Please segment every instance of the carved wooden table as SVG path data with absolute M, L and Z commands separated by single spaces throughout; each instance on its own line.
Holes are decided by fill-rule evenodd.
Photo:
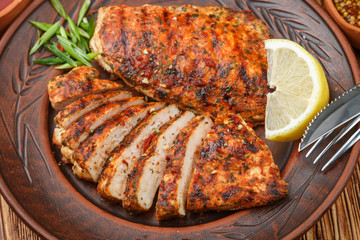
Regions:
M 358 162 L 353 174 L 344 190 L 337 200 L 318 222 L 307 232 L 299 239 L 360 239 L 360 159 L 359 157 Z M 2 197 L 0 197 L 0 207 L 1 211 L 0 226 L 0 239 L 22 239 L 31 240 L 42 239 L 24 224 L 11 209 Z M 354 49 L 359 65 L 360 63 L 360 50 Z M 317 0 L 319 4 L 323 4 L 321 0 Z

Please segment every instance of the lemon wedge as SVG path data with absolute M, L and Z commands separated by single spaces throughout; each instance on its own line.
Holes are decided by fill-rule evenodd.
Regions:
M 270 39 L 265 41 L 265 48 L 267 49 L 268 67 L 268 84 L 274 91 L 267 95 L 267 103 L 265 119 L 265 137 L 270 140 L 283 142 L 288 141 L 293 141 L 300 138 L 304 133 L 309 123 L 318 112 L 326 106 L 329 100 L 329 91 L 328 84 L 323 69 L 317 60 L 305 49 L 293 41 L 281 39 Z

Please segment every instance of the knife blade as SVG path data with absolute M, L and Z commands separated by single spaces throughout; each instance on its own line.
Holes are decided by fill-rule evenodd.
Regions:
M 347 91 L 326 106 L 312 121 L 309 125 L 303 136 L 299 145 L 299 152 L 314 142 L 321 137 L 326 134 L 349 121 L 354 118 L 360 115 L 360 83 Z

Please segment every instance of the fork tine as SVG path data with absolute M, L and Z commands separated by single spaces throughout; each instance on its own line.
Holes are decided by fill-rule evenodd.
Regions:
M 305 156 L 306 158 L 319 146 L 321 142 L 329 136 L 332 132 L 331 130 L 330 132 L 329 132 L 318 139 L 316 142 L 306 154 Z
M 345 152 L 351 147 L 359 140 L 360 140 L 360 127 L 350 138 L 335 154 L 325 165 L 321 170 L 322 171 L 324 171 L 334 162 Z
M 344 128 L 342 130 L 333 140 L 329 143 L 317 157 L 314 161 L 313 164 L 317 163 L 322 156 L 335 144 L 340 140 L 356 125 L 360 122 L 360 116 L 358 116 L 349 124 Z

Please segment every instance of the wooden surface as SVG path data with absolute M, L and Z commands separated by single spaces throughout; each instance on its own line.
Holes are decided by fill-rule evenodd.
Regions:
M 314 226 L 306 233 L 300 237 L 301 240 L 314 239 L 360 239 L 360 158 L 354 172 L 346 187 L 340 196 L 334 204 Z M 0 207 L 1 211 L 0 226 L 0 239 L 19 239 L 34 240 L 41 239 L 38 235 L 28 228 L 16 215 L 2 197 L 0 197 Z M 355 49 L 355 53 L 360 64 L 360 51 Z M 321 4 L 320 0 L 317 1 Z

